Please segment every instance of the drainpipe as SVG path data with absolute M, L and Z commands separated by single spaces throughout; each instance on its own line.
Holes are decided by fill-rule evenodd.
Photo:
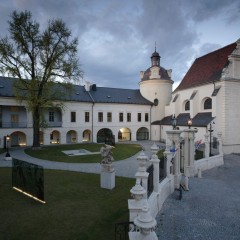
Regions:
M 152 126 L 151 128 L 152 125 L 151 124 L 152 120 L 151 122 L 152 117 L 151 119 L 152 109 L 153 105 L 151 105 L 150 112 L 150 133 L 149 140 L 151 140 L 151 132 Z
M 92 118 L 92 125 L 91 123 L 92 127 L 91 125 L 92 131 L 92 135 L 91 133 L 92 137 L 91 135 L 92 141 L 93 143 L 93 126 L 94 128 L 93 123 L 93 110 L 95 102 L 95 101 L 90 93 L 90 91 L 87 91 L 87 92 L 90 97 L 92 101 L 92 116 L 91 114 Z

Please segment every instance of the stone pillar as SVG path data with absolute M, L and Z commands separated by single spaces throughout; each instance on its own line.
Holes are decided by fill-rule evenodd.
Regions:
M 153 166 L 153 184 L 154 188 L 153 190 L 157 193 L 158 193 L 159 181 L 159 173 L 160 169 L 159 168 L 159 164 L 160 160 L 158 159 L 157 155 L 156 155 L 159 149 L 155 143 L 154 143 L 151 148 L 151 150 L 153 154 L 151 158 L 150 162 L 152 162 Z
M 185 129 L 184 132 L 184 173 L 186 177 L 194 177 L 194 171 L 195 153 L 195 148 L 194 144 L 195 134 L 196 129 Z
M 115 189 L 115 170 L 112 166 L 112 164 L 101 164 L 100 182 L 101 189 L 102 188 L 104 188 L 112 190 L 114 187 Z
M 217 133 L 218 138 L 219 148 L 219 155 L 223 155 L 223 151 L 222 142 L 222 137 L 221 139 L 222 133 L 220 132 Z
M 209 143 L 209 139 L 208 141 L 209 137 L 209 134 L 206 133 L 204 136 L 205 138 L 205 142 L 204 140 L 205 144 L 205 158 L 209 158 L 210 154 Z
M 177 190 L 180 186 L 181 177 L 180 168 L 180 143 L 181 139 L 180 138 L 180 134 L 183 132 L 179 130 L 171 130 L 166 132 L 168 137 L 172 142 L 172 147 L 176 149 L 175 153 L 173 154 L 175 155 L 173 161 L 173 166 L 174 172 L 173 170 L 174 178 L 174 185 Z
M 146 192 L 146 191 L 141 185 L 141 179 L 137 177 L 135 186 L 130 190 L 131 196 L 134 198 L 128 200 L 129 217 L 129 221 L 132 222 L 138 215 L 142 210 L 143 207 L 147 205 L 148 205 L 147 200 L 144 196 Z
M 146 192 L 144 195 L 145 198 L 147 198 L 148 186 L 148 178 L 149 174 L 150 173 L 146 172 L 146 167 L 148 158 L 142 150 L 141 152 L 137 158 L 137 159 L 139 166 L 137 171 L 135 175 L 135 177 L 141 179 L 143 188 L 147 191 Z
M 166 148 L 164 152 L 164 158 L 166 162 L 166 175 L 169 179 L 171 174 L 170 169 L 172 164 L 171 159 L 172 161 L 172 155 L 170 151 L 170 147 L 171 143 L 168 141 L 166 141 Z
M 141 213 L 134 219 L 134 224 L 139 228 L 139 232 L 129 232 L 129 239 L 132 240 L 158 240 L 156 233 L 155 234 L 154 229 L 157 223 L 156 222 L 156 221 L 151 215 L 149 211 L 149 209 L 147 206 L 143 208 Z

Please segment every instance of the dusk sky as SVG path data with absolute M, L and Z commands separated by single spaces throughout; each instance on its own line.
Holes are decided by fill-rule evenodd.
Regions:
M 32 12 L 33 17 L 43 28 L 49 19 L 61 18 L 71 30 L 74 37 L 78 37 L 79 43 L 79 57 L 84 73 L 84 80 L 101 86 L 121 88 L 139 89 L 140 72 L 150 67 L 150 58 L 156 43 L 157 49 L 161 57 L 161 66 L 167 69 L 173 69 L 172 78 L 175 82 L 174 87 L 179 83 L 191 65 L 195 58 L 234 42 L 240 38 L 240 0 L 137 0 L 0 0 L 0 37 L 6 36 L 7 32 L 9 16 L 14 10 L 21 11 L 27 10 Z

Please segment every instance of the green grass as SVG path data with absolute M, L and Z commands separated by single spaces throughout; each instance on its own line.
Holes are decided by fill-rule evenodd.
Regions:
M 101 147 L 104 145 L 102 144 L 72 144 L 70 145 L 65 145 L 45 146 L 41 148 L 43 149 L 37 150 L 33 150 L 30 148 L 25 150 L 25 154 L 26 153 L 31 156 L 34 157 L 41 159 L 52 161 L 64 162 L 75 163 L 99 163 L 102 159 L 103 158 L 100 154 L 94 155 L 71 156 L 68 156 L 61 151 L 68 150 L 70 150 L 85 149 L 92 152 L 99 152 Z M 113 156 L 115 161 L 121 160 L 125 159 L 134 155 L 141 150 L 141 146 L 136 144 L 116 144 L 115 148 L 113 150 Z
M 0 148 L 0 154 L 6 152 L 6 149 Z
M 134 179 L 116 177 L 116 186 L 114 190 L 100 189 L 100 175 L 63 171 L 45 170 L 45 198 L 46 204 L 39 203 L 17 192 L 11 188 L 11 168 L 0 168 L 0 221 L 0 239 L 9 240 L 50 240 L 54 239 L 63 240 L 99 240 L 114 239 L 114 223 L 124 221 L 128 221 L 128 210 L 127 201 L 130 197 L 130 190 L 134 183 Z

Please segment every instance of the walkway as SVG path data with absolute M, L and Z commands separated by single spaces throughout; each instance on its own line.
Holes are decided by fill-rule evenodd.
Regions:
M 21 160 L 25 161 L 42 166 L 46 169 L 52 169 L 65 170 L 82 172 L 91 173 L 95 173 L 100 174 L 101 167 L 99 163 L 70 163 L 56 162 L 38 159 L 30 156 L 24 153 L 24 148 L 12 148 L 10 153 L 12 157 Z M 117 177 L 118 176 L 134 178 L 136 172 L 138 167 L 137 159 L 138 153 L 136 155 L 124 160 L 120 161 L 113 162 L 113 166 L 115 169 Z M 139 144 L 143 146 L 144 152 L 149 158 L 151 155 L 150 147 L 153 145 L 153 141 L 141 141 L 139 142 L 133 142 Z M 6 153 L 0 155 L 0 167 L 12 167 L 12 161 L 5 161 L 4 158 Z
M 240 156 L 234 155 L 225 155 L 224 158 L 225 163 L 223 166 L 206 171 L 203 174 L 203 178 L 191 178 L 189 182 L 190 186 L 190 192 L 183 192 L 183 196 L 182 200 L 177 200 L 179 193 L 175 192 L 166 200 L 156 219 L 158 224 L 157 227 L 156 232 L 160 240 L 176 240 L 180 239 L 189 240 L 236 240 L 240 239 Z

